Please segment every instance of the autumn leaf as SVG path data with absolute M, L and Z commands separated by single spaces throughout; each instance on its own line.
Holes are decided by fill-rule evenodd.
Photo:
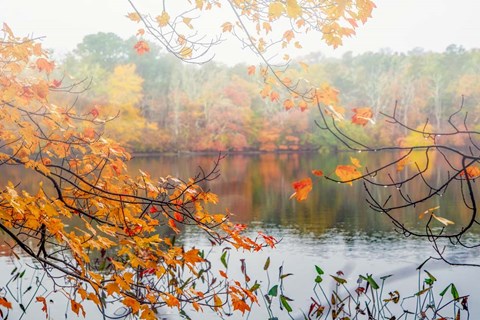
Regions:
M 362 167 L 358 159 L 353 157 L 350 157 L 351 163 L 357 168 L 358 168 Z
M 312 174 L 313 174 L 320 177 L 324 175 L 323 171 L 321 170 L 312 170 Z
M 464 170 L 460 172 L 460 176 L 464 176 L 467 175 L 468 177 L 468 178 L 472 179 L 480 176 L 480 168 L 477 166 L 469 166 Z
M 164 11 L 163 10 L 162 14 L 156 17 L 156 20 L 159 26 L 162 27 L 166 26 L 169 22 L 170 21 L 170 17 L 168 13 Z
M 280 96 L 278 92 L 274 91 L 273 90 L 270 94 L 270 100 L 273 102 L 277 102 L 279 100 Z
M 372 109 L 368 107 L 364 107 L 362 108 L 355 108 L 352 110 L 355 114 L 352 117 L 352 123 L 364 126 L 369 122 L 373 124 L 375 124 L 374 120 L 372 119 L 373 115 Z
M 71 306 L 71 310 L 78 316 L 80 311 L 82 314 L 84 318 L 86 314 L 86 313 L 83 306 L 79 303 L 74 300 L 70 300 Z
M 150 47 L 149 47 L 148 43 L 142 40 L 140 40 L 134 45 L 134 49 L 136 50 L 139 55 L 141 55 L 145 53 L 150 51 Z
M 243 313 L 242 314 L 242 316 L 245 312 L 246 311 L 250 311 L 250 306 L 246 303 L 244 299 L 241 299 L 235 296 L 233 296 L 232 299 L 232 305 L 234 310 L 238 310 Z
M 62 82 L 63 81 L 55 79 L 51 82 L 50 87 L 53 88 L 59 88 L 61 86 Z
M 2 306 L 8 309 L 12 309 L 12 304 L 3 297 L 0 297 L 0 306 Z M 5 28 L 5 23 L 4 26 Z
M 40 297 L 36 297 L 36 302 L 41 302 L 42 304 L 42 309 L 41 309 L 45 314 L 47 319 L 48 317 L 48 310 L 46 301 L 45 297 L 38 296 Z
M 179 53 L 181 57 L 186 58 L 190 58 L 192 55 L 193 51 L 191 47 L 183 47 L 180 51 Z
M 126 15 L 126 17 L 132 21 L 136 22 L 140 22 L 141 20 L 141 18 L 139 14 L 135 12 L 133 12 Z
M 298 0 L 286 0 L 286 7 L 287 15 L 291 18 L 296 18 L 302 15 L 302 9 L 299 5 L 297 1 Z
M 219 307 L 220 309 L 223 303 L 220 297 L 216 294 L 214 294 L 213 298 L 214 302 L 214 306 L 215 310 L 218 310 Z
M 55 66 L 54 62 L 50 62 L 44 58 L 40 58 L 36 60 L 36 65 L 38 69 L 40 72 L 44 71 L 48 74 L 52 72 L 53 71 Z
M 279 18 L 285 11 L 285 7 L 283 3 L 279 1 L 273 1 L 275 2 L 271 2 L 269 6 L 269 11 L 268 15 L 270 20 L 274 20 Z
M 294 196 L 298 201 L 302 201 L 308 198 L 308 194 L 312 189 L 312 182 L 311 178 L 306 178 L 299 181 L 294 182 L 292 185 L 295 190 L 295 191 L 290 197 L 291 200 Z
M 306 110 L 308 107 L 308 105 L 306 101 L 302 100 L 301 100 L 298 105 L 298 106 L 302 112 Z
M 187 17 L 183 17 L 183 19 L 182 19 L 184 24 L 191 29 L 193 29 L 193 25 L 191 23 L 192 18 Z
M 283 104 L 284 108 L 287 110 L 289 110 L 295 106 L 293 101 L 290 99 L 286 99 Z
M 350 185 L 352 185 L 352 180 L 355 180 L 361 177 L 362 175 L 357 169 L 354 165 L 338 165 L 336 168 L 335 173 L 340 179 L 341 180 L 339 181 L 346 182 Z
M 221 26 L 222 28 L 222 32 L 231 32 L 233 28 L 233 26 L 231 22 L 226 22 Z
M 140 303 L 136 300 L 130 297 L 126 297 L 122 302 L 125 306 L 130 308 L 132 309 L 132 313 L 134 313 L 134 314 L 138 312 L 140 308 Z
M 454 223 L 454 222 L 445 218 L 441 217 L 438 216 L 432 213 L 432 217 L 438 221 L 446 226 L 451 225 L 455 224 Z
M 256 71 L 256 67 L 253 65 L 252 65 L 248 67 L 247 70 L 247 74 L 250 75 L 254 75 Z

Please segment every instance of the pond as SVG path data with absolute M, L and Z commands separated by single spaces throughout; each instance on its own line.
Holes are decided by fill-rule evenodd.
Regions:
M 205 187 L 219 195 L 220 202 L 213 210 L 224 211 L 227 207 L 233 214 L 233 221 L 250 225 L 251 232 L 263 231 L 281 240 L 276 249 L 266 249 L 260 253 L 245 255 L 241 252 L 230 251 L 231 268 L 240 274 L 240 259 L 245 257 L 251 278 L 265 279 L 263 267 L 268 256 L 271 260 L 270 275 L 273 279 L 277 277 L 279 267 L 283 266 L 284 273 L 294 273 L 284 281 L 286 294 L 295 300 L 291 304 L 296 308 L 307 310 L 316 274 L 315 265 L 319 266 L 328 274 L 334 275 L 340 269 L 353 287 L 359 274 L 372 274 L 378 279 L 383 276 L 392 274 L 387 283 L 387 290 L 398 290 L 402 293 L 413 294 L 418 291 L 419 274 L 416 268 L 430 256 L 436 256 L 435 252 L 426 239 L 407 238 L 395 231 L 391 222 L 385 215 L 371 210 L 365 200 L 366 194 L 362 184 L 345 185 L 312 176 L 311 169 L 321 169 L 327 174 L 333 172 L 337 164 L 349 163 L 350 154 L 286 153 L 280 154 L 229 155 L 220 162 L 220 176 Z M 129 163 L 129 172 L 134 175 L 140 168 L 149 172 L 155 177 L 171 175 L 186 179 L 198 172 L 200 167 L 207 170 L 212 166 L 218 155 L 182 155 L 176 156 L 137 157 Z M 453 281 L 461 295 L 470 294 L 469 304 L 472 319 L 480 318 L 480 287 L 472 283 L 472 279 L 479 279 L 480 268 L 462 267 L 450 267 L 445 262 L 429 261 L 425 268 L 440 280 L 437 289 L 441 290 Z M 424 205 L 428 208 L 439 205 L 443 217 L 456 221 L 459 226 L 468 219 L 468 212 L 459 205 L 458 195 L 445 193 L 445 196 Z M 479 249 L 466 250 L 458 247 L 449 247 L 446 252 L 447 258 L 460 263 L 480 263 Z M 289 198 L 293 192 L 292 182 L 308 176 L 313 177 L 314 187 L 307 200 L 299 202 Z M 181 240 L 186 245 L 208 249 L 209 241 L 194 229 L 186 228 Z M 420 228 L 422 222 L 417 216 L 424 208 L 420 207 L 400 213 L 398 217 L 414 228 Z M 366 155 L 355 155 L 361 162 L 373 167 L 388 160 L 389 154 L 377 158 L 370 158 Z M 210 257 L 220 263 L 220 248 L 215 248 Z M 9 260 L 4 257 L 2 269 L 10 270 Z M 2 179 L 13 179 L 14 172 L 10 171 L 4 174 Z M 64 318 L 64 309 L 57 314 L 53 319 Z M 433 175 L 442 173 L 441 167 L 437 167 Z M 411 193 L 421 192 L 412 186 Z M 420 277 L 421 281 L 427 276 L 423 272 Z M 249 319 L 261 319 L 252 314 Z M 268 316 L 260 314 L 262 319 Z M 294 312 L 296 317 L 302 315 Z M 332 289 L 335 284 L 329 283 Z M 378 196 L 383 196 L 380 190 Z

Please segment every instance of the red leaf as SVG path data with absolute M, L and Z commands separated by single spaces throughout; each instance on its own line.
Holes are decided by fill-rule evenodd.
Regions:
M 145 41 L 141 40 L 135 44 L 134 48 L 140 56 L 141 55 L 145 53 L 150 51 L 149 45 Z
M 296 192 L 293 193 L 290 198 L 294 197 L 299 201 L 305 200 L 308 196 L 308 194 L 312 189 L 312 181 L 309 177 L 305 179 L 301 180 L 293 183 L 292 185 Z
M 322 170 L 312 170 L 312 174 L 313 174 L 320 177 L 324 175 Z

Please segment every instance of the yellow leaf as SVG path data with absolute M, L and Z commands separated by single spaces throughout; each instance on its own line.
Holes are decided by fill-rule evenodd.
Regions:
M 445 218 L 437 216 L 436 215 L 432 213 L 432 217 L 438 221 L 446 226 L 450 225 L 451 223 L 453 226 L 454 222 Z
M 275 2 L 270 3 L 269 8 L 269 16 L 270 20 L 274 20 L 279 18 L 285 11 L 285 7 L 283 3 L 279 1 L 275 1 Z
M 180 57 L 187 58 L 191 58 L 192 54 L 192 48 L 189 47 L 185 47 L 178 53 L 182 56 Z
M 131 12 L 133 13 L 129 13 L 126 17 L 131 20 L 135 22 L 140 22 L 141 20 L 141 18 L 139 14 L 135 12 Z
M 297 0 L 287 0 L 286 2 L 287 6 L 286 11 L 287 11 L 287 15 L 291 18 L 296 18 L 302 15 L 302 9 L 298 4 Z
M 357 158 L 351 157 L 350 156 L 351 163 L 357 168 L 363 167 L 360 164 L 359 160 Z
M 221 307 L 223 303 L 221 299 L 218 295 L 214 294 L 214 298 L 213 296 L 214 302 L 214 306 L 215 310 L 216 310 Z
M 189 27 L 191 29 L 193 29 L 193 27 L 191 23 L 192 18 L 184 17 L 183 19 L 183 23 Z
M 162 27 L 166 26 L 169 22 L 170 21 L 170 17 L 168 13 L 164 11 L 163 10 L 162 14 L 156 17 L 156 20 L 159 26 Z
M 232 23 L 228 22 L 226 22 L 221 26 L 222 28 L 222 32 L 231 32 L 233 28 L 233 27 Z

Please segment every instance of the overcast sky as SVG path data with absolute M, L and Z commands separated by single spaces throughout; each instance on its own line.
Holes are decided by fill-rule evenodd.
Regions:
M 377 7 L 371 20 L 357 31 L 357 36 L 346 40 L 343 47 L 336 50 L 330 49 L 319 40 L 312 40 L 307 44 L 303 44 L 305 53 L 313 51 L 320 51 L 327 55 L 339 56 L 348 50 L 357 53 L 368 51 L 377 51 L 383 48 L 390 48 L 394 51 L 406 52 L 416 47 L 422 47 L 427 50 L 442 51 L 450 44 L 462 45 L 468 49 L 480 47 L 480 0 L 375 0 Z M 53 49 L 60 54 L 70 51 L 80 42 L 85 35 L 98 32 L 114 32 L 124 38 L 134 35 L 138 27 L 126 18 L 125 14 L 131 11 L 127 0 L 0 0 L 0 21 L 8 24 L 16 34 L 22 35 L 45 36 L 44 45 Z M 216 57 L 221 61 L 242 61 L 249 55 L 242 51 L 232 42 L 220 49 Z M 160 0 L 156 5 L 154 0 L 135 0 L 140 5 L 146 1 L 154 14 L 159 14 L 160 9 L 155 10 L 156 6 L 160 7 Z M 219 25 L 225 21 L 218 21 Z

